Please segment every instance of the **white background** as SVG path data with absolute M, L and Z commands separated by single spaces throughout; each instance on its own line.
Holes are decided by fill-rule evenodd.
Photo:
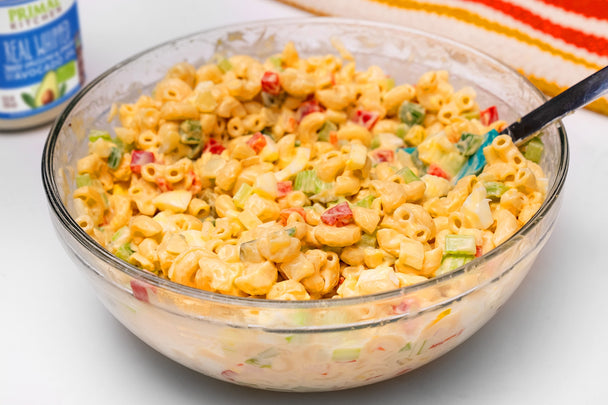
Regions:
M 50 222 L 40 174 L 40 159 L 49 126 L 18 133 L 0 133 L 0 404 L 279 404 L 516 404 L 608 404 L 608 308 L 605 291 L 608 284 L 608 237 L 605 230 L 608 223 L 608 117 L 581 110 L 564 120 L 570 138 L 571 162 L 561 213 L 553 235 L 526 279 L 510 300 L 489 323 L 465 343 L 429 365 L 387 382 L 348 391 L 313 394 L 292 394 L 257 391 L 213 380 L 172 362 L 139 341 L 106 311 L 60 245 Z M 90 80 L 126 57 L 169 39 L 216 26 L 258 19 L 303 16 L 308 14 L 270 0 L 172 1 L 106 1 L 79 0 L 79 9 L 87 75 Z

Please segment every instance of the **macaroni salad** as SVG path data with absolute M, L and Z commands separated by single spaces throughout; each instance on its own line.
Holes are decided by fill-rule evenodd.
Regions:
M 398 84 L 377 66 L 358 71 L 351 55 L 340 46 L 339 54 L 301 58 L 291 42 L 282 52 L 262 62 L 243 55 L 221 58 L 197 68 L 185 62 L 172 67 L 149 95 L 143 95 L 133 104 L 114 105 L 109 118 L 114 131 L 90 130 L 88 155 L 78 160 L 74 198 L 78 224 L 107 250 L 134 265 L 181 284 L 224 294 L 280 300 L 300 300 L 357 296 L 404 287 L 449 272 L 501 244 L 535 214 L 545 198 L 547 181 L 539 163 L 543 147 L 538 137 L 519 150 L 508 136 L 497 134 L 505 125 L 494 106 L 481 110 L 472 87 L 453 89 L 446 71 L 429 71 L 412 84 Z

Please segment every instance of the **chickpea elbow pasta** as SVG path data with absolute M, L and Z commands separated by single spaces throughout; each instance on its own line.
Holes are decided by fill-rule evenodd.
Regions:
M 241 54 L 198 67 L 182 62 L 172 67 L 151 94 L 112 109 L 112 131 L 90 130 L 88 155 L 78 160 L 74 197 L 79 225 L 109 251 L 129 263 L 177 283 L 222 294 L 269 299 L 298 300 L 346 297 L 376 293 L 415 284 L 450 271 L 503 243 L 531 218 L 545 199 L 547 181 L 540 166 L 514 145 L 509 137 L 494 132 L 504 127 L 493 106 L 481 111 L 473 87 L 453 88 L 447 71 L 429 71 L 412 83 L 396 83 L 376 65 L 360 71 L 343 48 L 339 54 L 301 58 L 291 42 L 282 52 L 262 62 Z M 466 176 L 459 175 L 473 154 L 482 152 L 486 163 L 482 171 Z

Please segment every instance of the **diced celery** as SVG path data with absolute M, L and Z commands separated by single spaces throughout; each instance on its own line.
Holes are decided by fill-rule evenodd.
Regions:
M 482 136 L 466 132 L 461 135 L 460 140 L 455 144 L 456 148 L 465 156 L 470 156 L 474 154 L 478 150 L 481 145 L 483 141 L 483 137 Z
M 89 141 L 90 142 L 94 142 L 99 139 L 103 139 L 108 141 L 112 141 L 111 135 L 106 131 L 94 129 L 90 130 L 88 135 Z
M 239 208 L 243 209 L 246 202 L 253 192 L 253 188 L 248 184 L 247 183 L 243 183 L 233 197 L 233 201 L 236 207 Z
M 332 354 L 332 360 L 338 362 L 351 362 L 357 360 L 359 357 L 361 349 L 359 348 L 343 348 L 339 349 L 335 349 Z
M 373 195 L 367 195 L 367 196 L 354 203 L 354 205 L 358 207 L 369 208 L 371 207 L 372 203 L 375 198 Z
M 361 236 L 360 241 L 357 243 L 363 246 L 366 246 L 375 248 L 377 244 L 377 240 L 376 233 L 371 234 L 363 233 Z
M 396 174 L 403 178 L 406 183 L 410 183 L 411 182 L 420 180 L 420 178 L 409 168 L 407 167 L 403 167 L 405 168 L 400 169 Z
M 474 235 L 446 235 L 445 240 L 445 254 L 476 255 L 476 241 Z
M 541 159 L 542 155 L 544 151 L 544 144 L 541 139 L 537 136 L 537 137 L 533 138 L 524 145 L 523 150 L 524 157 L 529 160 L 535 163 L 539 163 Z
M 179 129 L 180 139 L 181 143 L 188 145 L 199 145 L 202 140 L 202 131 L 200 121 L 196 120 L 186 120 L 181 123 Z
M 318 177 L 315 170 L 305 170 L 298 173 L 297 174 L 293 184 L 293 189 L 301 191 L 306 194 L 309 195 L 317 194 L 326 189 L 331 188 L 331 184 L 321 181 Z
M 272 358 L 273 358 L 280 354 L 280 353 L 276 347 L 272 347 L 259 353 L 255 356 L 244 361 L 246 362 L 244 363 L 254 366 L 262 368 L 272 368 Z
M 469 157 L 467 161 L 458 173 L 453 179 L 454 183 L 455 182 L 464 177 L 472 174 L 476 175 L 481 172 L 486 163 L 485 155 L 483 154 L 483 150 L 486 146 L 490 145 L 495 138 L 499 135 L 497 131 L 493 129 L 484 135 L 484 139 L 481 145 L 478 149 L 473 155 Z
M 122 152 L 120 148 L 116 147 L 112 147 L 107 163 L 109 168 L 115 170 L 113 169 L 117 169 L 120 164 L 122 157 Z
M 283 70 L 282 63 L 282 58 L 278 56 L 273 56 L 269 58 L 269 60 L 275 68 L 281 71 Z
M 462 114 L 462 116 L 466 119 L 470 120 L 475 119 L 480 119 L 480 112 L 478 111 L 470 111 Z
M 474 259 L 474 255 L 445 255 L 440 266 L 435 272 L 435 277 L 442 275 L 458 268 L 464 265 Z
M 305 170 L 297 173 L 292 189 L 301 191 L 307 195 L 311 195 L 316 193 L 316 184 L 318 180 L 319 180 L 315 170 Z
M 119 247 L 115 254 L 118 257 L 123 260 L 127 261 L 134 252 L 134 251 L 131 247 L 131 246 L 130 242 L 128 242 Z
M 86 174 L 77 175 L 76 178 L 76 184 L 77 188 L 91 185 L 92 180 L 89 174 L 85 173 Z
M 403 123 L 402 123 L 398 125 L 396 129 L 395 135 L 402 139 L 405 137 L 410 128 L 409 126 Z
M 486 189 L 486 196 L 491 199 L 495 200 L 500 199 L 503 193 L 509 189 L 510 188 L 503 183 L 501 182 L 485 182 L 484 185 Z
M 224 58 L 222 58 L 217 64 L 218 68 L 224 73 L 232 69 L 232 65 L 228 59 Z
M 333 122 L 329 121 L 325 121 L 318 133 L 318 139 L 319 141 L 328 142 L 330 141 L 330 133 L 333 132 L 337 131 L 337 127 Z
M 389 78 L 385 79 L 385 91 L 391 90 L 391 89 L 395 87 L 395 82 L 394 78 Z
M 124 226 L 116 231 L 112 236 L 111 238 L 111 242 L 114 242 L 118 240 L 124 233 L 128 231 L 128 227 Z
M 419 104 L 414 103 L 406 101 L 401 104 L 398 114 L 400 121 L 410 126 L 420 124 L 424 121 L 426 114 L 425 108 Z
M 370 149 L 374 150 L 375 149 L 379 148 L 381 144 L 380 140 L 378 136 L 377 136 L 373 138 L 370 145 Z

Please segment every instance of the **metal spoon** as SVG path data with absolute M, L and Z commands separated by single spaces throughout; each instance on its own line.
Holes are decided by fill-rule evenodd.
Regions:
M 524 143 L 537 135 L 537 132 L 553 122 L 578 109 L 585 106 L 608 92 L 608 66 L 591 75 L 559 94 L 513 123 L 502 131 L 501 134 L 506 134 L 511 136 L 515 144 L 519 145 Z

